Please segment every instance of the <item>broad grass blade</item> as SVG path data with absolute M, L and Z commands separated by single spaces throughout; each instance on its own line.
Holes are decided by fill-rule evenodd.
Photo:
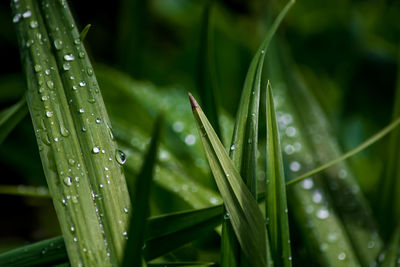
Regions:
M 158 118 L 155 124 L 149 149 L 140 172 L 134 186 L 133 181 L 128 181 L 128 187 L 130 195 L 132 207 L 128 233 L 128 240 L 126 244 L 122 266 L 127 267 L 131 266 L 140 267 L 142 262 L 142 249 L 144 241 L 144 232 L 146 225 L 146 220 L 149 215 L 149 203 L 151 186 L 154 174 L 153 173 L 157 158 L 157 153 L 161 131 L 162 119 Z
M 275 265 L 278 266 L 292 266 L 292 262 L 288 217 L 288 213 L 286 195 L 286 189 L 283 163 L 282 158 L 282 152 L 280 142 L 277 122 L 276 120 L 275 107 L 270 83 L 268 83 L 267 88 L 266 114 L 267 122 L 267 134 L 266 173 L 266 206 L 267 226 L 269 237 L 271 254 Z
M 222 197 L 234 230 L 241 247 L 247 258 L 253 266 L 266 266 L 266 231 L 263 217 L 258 207 L 257 202 L 245 184 L 215 133 L 213 129 L 200 107 L 191 95 L 189 94 L 191 104 L 194 116 L 209 164 Z
M 0 145 L 8 135 L 21 120 L 25 117 L 28 112 L 28 110 L 25 97 L 23 97 L 20 101 L 10 107 L 9 107 L 5 109 L 0 112 Z

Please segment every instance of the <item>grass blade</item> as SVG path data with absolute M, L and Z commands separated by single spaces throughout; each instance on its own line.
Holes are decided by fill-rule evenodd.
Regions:
M 81 32 L 80 35 L 79 39 L 80 37 L 81 42 L 83 42 L 87 35 L 87 34 L 89 31 L 91 27 L 91 24 L 87 24 Z
M 267 162 L 266 179 L 266 197 L 267 199 L 266 204 L 267 226 L 270 239 L 270 247 L 274 264 L 277 266 L 292 266 L 292 263 L 288 217 L 288 213 L 286 195 L 286 189 L 281 147 L 280 142 L 273 98 L 272 91 L 270 83 L 267 84 L 267 109 L 266 117 L 267 119 L 267 154 L 266 158 Z
M 20 101 L 8 108 L 1 111 L 0 114 L 0 145 L 8 135 L 21 120 L 25 117 L 28 112 L 25 96 Z
M 308 177 L 313 176 L 324 171 L 330 167 L 341 162 L 358 153 L 377 142 L 388 134 L 395 130 L 400 124 L 400 118 L 397 118 L 391 123 L 385 127 L 377 133 L 355 148 L 347 152 L 341 156 L 314 169 L 291 180 L 286 183 L 288 186 L 294 184 L 303 180 Z
M 117 265 L 121 261 L 125 239 L 122 233 L 126 230 L 127 215 L 123 209 L 129 207 L 129 197 L 121 165 L 116 157 L 117 145 L 112 136 L 110 124 L 93 70 L 79 37 L 79 35 L 66 1 L 40 1 L 25 0 L 11 3 L 16 19 L 16 26 L 22 61 L 28 84 L 27 101 L 37 138 L 42 163 L 47 181 L 72 265 L 95 265 L 102 266 Z M 113 183 L 107 177 L 113 177 Z M 116 225 L 114 221 L 122 221 Z
M 214 207 L 194 210 L 163 215 L 155 217 L 148 218 L 144 235 L 146 243 L 143 253 L 145 258 L 149 260 L 154 259 L 179 247 L 192 241 L 206 233 L 213 230 L 221 221 L 223 210 L 223 206 L 219 205 Z M 50 253 L 51 257 L 47 258 L 43 256 L 40 263 L 51 265 L 68 261 L 64 243 L 64 237 L 58 237 L 43 241 L 16 249 L 0 254 L 0 266 L 32 266 L 27 263 L 32 262 L 32 265 L 36 265 L 36 261 L 32 261 L 31 257 L 35 255 L 46 255 L 43 251 L 48 252 L 50 248 L 58 248 Z
M 13 195 L 17 196 L 30 197 L 47 198 L 51 199 L 51 197 L 47 188 L 43 186 L 35 187 L 36 186 L 17 185 L 19 186 L 9 185 L 0 185 L 0 194 Z
M 399 247 L 400 249 L 400 226 L 397 226 L 397 227 L 391 237 L 386 248 L 385 248 L 383 252 L 381 252 L 377 258 L 376 262 L 378 262 L 378 266 L 387 267 L 392 267 L 399 266 L 400 262 L 399 263 L 400 252 Z
M 213 68 L 214 58 L 213 49 L 212 22 L 211 18 L 214 1 L 207 1 L 203 13 L 200 40 L 200 46 L 198 58 L 198 69 L 197 80 L 199 96 L 205 113 L 218 136 L 221 137 L 221 129 L 219 124 L 217 107 L 215 93 L 216 88 L 215 73 Z
M 271 40 L 283 19 L 291 7 L 295 2 L 291 0 L 286 5 L 275 20 L 251 62 L 246 76 L 235 123 L 229 155 L 240 174 L 249 188 L 254 197 L 257 195 L 256 160 L 256 155 L 258 139 L 258 125 L 259 99 L 262 73 L 265 55 Z M 223 223 L 223 228 L 222 245 L 222 264 L 228 264 L 224 266 L 233 266 L 234 262 L 238 262 L 237 247 L 234 237 L 230 236 L 232 231 L 228 221 Z
M 258 207 L 256 200 L 243 182 L 241 177 L 225 150 L 198 104 L 189 93 L 189 96 L 193 112 L 209 164 L 220 192 L 222 196 L 237 238 L 247 258 L 253 266 L 266 266 L 266 231 L 263 217 Z
M 385 173 L 384 179 L 381 180 L 380 189 L 380 208 L 379 221 L 381 225 L 382 233 L 385 239 L 389 238 L 391 233 L 400 221 L 400 208 L 398 207 L 400 192 L 400 181 L 399 183 L 400 175 L 400 154 L 399 150 L 400 140 L 400 129 L 396 129 L 390 134 L 387 150 L 387 158 L 385 162 Z M 397 68 L 398 68 L 396 89 L 394 103 L 392 118 L 393 118 L 393 124 L 400 115 L 400 51 L 399 49 L 398 62 Z
M 128 185 L 132 206 L 131 216 L 128 233 L 128 240 L 126 244 L 123 262 L 122 266 L 126 267 L 131 266 L 140 267 L 142 262 L 142 249 L 144 241 L 144 231 L 146 223 L 146 219 L 149 215 L 149 205 L 150 191 L 153 178 L 154 167 L 156 162 L 158 146 L 161 133 L 162 118 L 158 118 L 155 124 L 153 131 L 151 143 L 141 170 L 137 178 L 136 185 L 133 185 L 132 181 L 128 181 Z
M 56 237 L 51 239 L 50 239 L 19 248 L 0 254 L 0 266 L 16 267 L 19 266 L 47 266 L 67 262 L 68 258 L 63 237 Z

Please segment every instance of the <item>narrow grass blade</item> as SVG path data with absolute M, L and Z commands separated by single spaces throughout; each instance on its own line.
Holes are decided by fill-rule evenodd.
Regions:
M 347 152 L 341 156 L 312 170 L 293 179 L 287 182 L 286 185 L 291 185 L 301 181 L 309 177 L 313 176 L 322 172 L 338 163 L 347 159 L 367 148 L 375 143 L 384 137 L 388 134 L 396 130 L 396 129 L 400 124 L 400 118 L 398 118 L 377 133 L 361 144 L 352 150 Z
M 271 86 L 268 81 L 267 90 L 266 112 L 267 124 L 267 143 L 266 164 L 267 168 L 266 173 L 266 204 L 267 226 L 269 236 L 271 253 L 275 266 L 292 266 L 291 260 L 292 260 L 291 252 L 287 205 L 286 194 L 286 189 L 284 171 L 279 135 Z
M 270 29 L 251 62 L 245 80 L 244 85 L 236 118 L 235 125 L 230 148 L 229 155 L 240 174 L 249 188 L 253 196 L 257 196 L 256 157 L 258 138 L 258 124 L 259 102 L 261 79 L 265 55 L 271 40 L 278 28 L 278 27 L 294 2 L 290 0 L 272 24 Z M 223 266 L 233 266 L 233 264 L 238 263 L 237 246 L 233 236 L 229 236 L 232 231 L 228 221 L 224 221 L 223 226 L 221 261 Z
M 146 242 L 143 253 L 146 259 L 150 260 L 172 251 L 202 236 L 206 233 L 213 230 L 221 221 L 223 210 L 223 206 L 219 205 L 214 207 L 194 210 L 163 215 L 155 217 L 148 218 L 144 235 Z M 47 258 L 42 256 L 43 264 L 53 265 L 59 263 L 68 261 L 64 243 L 64 237 L 58 237 L 43 241 L 16 249 L 0 254 L 0 266 L 32 266 L 27 263 L 32 262 L 32 265 L 37 265 L 35 260 L 33 262 L 31 257 L 38 255 L 45 255 L 51 248 L 51 257 Z
M 19 196 L 28 197 L 47 198 L 51 199 L 51 197 L 47 188 L 43 186 L 38 187 L 32 186 L 20 185 L 16 186 L 0 185 L 0 194 L 12 195 Z
M 140 172 L 137 178 L 136 185 L 133 185 L 132 181 L 128 181 L 128 185 L 132 206 L 131 216 L 128 233 L 128 240 L 126 244 L 122 266 L 127 267 L 131 266 L 140 267 L 142 262 L 142 249 L 144 241 L 144 231 L 146 224 L 146 220 L 149 215 L 149 204 L 150 192 L 155 164 L 157 159 L 157 153 L 161 132 L 162 119 L 159 117 L 156 122 L 153 131 L 151 143 Z
M 21 120 L 25 117 L 28 112 L 25 96 L 20 101 L 8 108 L 1 111 L 0 114 L 0 145 L 8 135 Z
M 200 46 L 198 58 L 198 65 L 197 82 L 200 99 L 205 113 L 218 136 L 221 137 L 221 130 L 218 118 L 216 93 L 216 86 L 214 69 L 212 64 L 214 63 L 213 45 L 212 40 L 213 42 L 212 19 L 211 20 L 214 1 L 207 1 L 203 13 L 200 40 Z
M 400 200 L 400 159 L 400 153 L 399 149 L 400 143 L 400 129 L 396 129 L 391 133 L 387 149 L 385 164 L 385 173 L 384 179 L 381 180 L 379 197 L 380 201 L 380 208 L 379 221 L 381 225 L 382 233 L 385 239 L 389 238 L 391 233 L 400 221 L 400 208 L 398 204 Z M 392 116 L 394 123 L 400 115 L 400 51 L 399 49 L 398 64 L 397 82 Z
M 80 41 L 83 42 L 87 35 L 87 34 L 89 31 L 91 27 L 91 24 L 87 24 L 81 32 L 80 35 Z
M 375 262 L 377 262 L 378 266 L 385 267 L 395 267 L 400 265 L 399 259 L 400 257 L 400 226 L 399 224 L 396 228 L 391 237 L 386 248 L 380 253 Z
M 16 249 L 0 254 L 0 266 L 16 267 L 19 266 L 48 266 L 57 264 L 67 262 L 68 260 L 67 252 L 65 246 L 63 237 L 57 237 L 50 239 L 46 240 Z
M 129 196 L 117 151 L 117 145 L 111 133 L 111 126 L 93 70 L 80 39 L 79 35 L 66 1 L 41 1 L 24 0 L 16 2 L 12 2 L 12 6 L 23 66 L 28 86 L 27 101 L 39 147 L 42 163 L 46 178 L 60 224 L 71 264 L 75 266 L 82 265 L 110 266 L 120 264 L 125 238 L 123 234 L 126 229 L 127 215 L 123 208 L 129 208 Z M 112 176 L 112 182 L 107 178 Z
M 193 112 L 209 164 L 229 215 L 234 231 L 242 249 L 250 262 L 254 266 L 266 266 L 266 231 L 263 217 L 259 209 L 255 199 L 245 184 L 215 133 L 200 107 L 189 93 L 189 96 Z

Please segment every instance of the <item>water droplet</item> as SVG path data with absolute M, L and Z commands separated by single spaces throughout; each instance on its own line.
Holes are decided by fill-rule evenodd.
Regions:
M 293 154 L 295 151 L 295 150 L 294 146 L 293 146 L 289 144 L 290 145 L 286 145 L 284 149 L 285 153 L 289 155 Z
M 42 101 L 46 101 L 50 98 L 47 96 L 42 96 L 41 99 Z
M 312 188 L 314 184 L 312 179 L 310 178 L 306 178 L 302 183 L 302 187 L 305 189 L 310 189 Z
M 231 149 L 232 151 L 235 149 L 235 145 L 233 145 L 230 147 L 230 151 Z
M 261 54 L 265 54 L 265 50 L 261 50 Z
M 74 237 L 73 240 L 75 242 L 79 241 L 78 240 L 77 237 Z
M 86 82 L 84 81 L 82 81 L 78 84 L 82 87 L 84 87 L 86 84 Z
M 64 60 L 69 61 L 71 61 L 75 60 L 75 56 L 74 58 L 73 54 L 67 54 L 65 55 L 64 56 Z
M 290 137 L 294 137 L 296 134 L 296 128 L 295 128 L 291 126 L 287 128 L 285 132 L 286 132 L 286 135 Z
M 84 58 L 85 54 L 85 53 L 81 51 L 81 52 L 78 53 L 79 58 Z
M 79 113 L 82 113 L 80 114 L 84 113 L 84 109 L 82 108 L 81 108 L 79 109 Z
M 95 155 L 96 154 L 100 152 L 100 150 L 98 146 L 94 146 L 96 147 L 93 147 L 92 151 Z
M 49 88 L 52 89 L 54 88 L 54 84 L 53 81 L 49 81 L 51 80 L 47 81 L 47 83 L 46 83 Z
M 28 10 L 22 14 L 23 19 L 24 18 L 27 18 L 31 17 L 32 14 L 30 10 Z
M 79 182 L 79 177 L 75 176 L 77 177 L 74 178 L 75 182 Z
M 69 177 L 64 178 L 64 184 L 68 186 L 71 186 L 72 184 L 72 182 L 71 177 L 67 176 Z
M 126 208 L 123 209 L 125 213 L 128 213 L 129 209 L 128 211 L 128 208 L 124 207 Z
M 95 120 L 97 124 L 100 124 L 101 120 L 100 118 L 96 118 L 96 120 Z
M 56 50 L 61 50 L 63 47 L 63 42 L 61 40 L 57 39 L 54 41 L 54 46 Z
M 104 185 L 102 184 L 98 185 L 101 187 L 99 188 L 103 188 Z
M 81 43 L 81 40 L 78 38 L 77 37 L 74 41 L 74 44 L 77 45 Z
M 117 162 L 121 165 L 125 164 L 126 160 L 126 156 L 125 155 L 122 151 L 118 150 L 116 150 L 116 152 L 115 157 Z
M 68 129 L 64 128 L 66 127 L 61 126 L 60 129 L 61 135 L 65 137 L 69 136 L 69 133 Z
M 346 178 L 347 176 L 347 171 L 345 169 L 341 169 L 338 174 L 338 177 L 342 179 Z
M 301 168 L 301 164 L 299 162 L 295 161 L 294 161 L 290 163 L 290 170 L 294 172 L 296 172 L 300 170 Z
M 196 141 L 196 137 L 194 135 L 190 134 L 186 136 L 185 139 L 185 143 L 189 146 L 190 146 L 194 145 Z
M 229 220 L 230 219 L 230 215 L 229 212 L 225 212 L 224 217 L 225 220 Z
M 78 87 L 75 85 L 73 85 L 72 88 L 72 90 L 76 91 Z
M 312 198 L 314 203 L 321 203 L 321 202 L 323 198 L 322 194 L 317 190 L 313 192 L 313 194 Z
M 59 140 L 58 136 L 57 138 L 56 136 L 54 139 L 55 142 L 58 142 Z
M 74 226 L 71 226 L 70 230 L 72 231 L 70 232 L 74 232 L 75 230 Z
M 316 216 L 320 219 L 325 219 L 329 217 L 329 212 L 326 208 L 322 207 L 324 208 L 319 209 L 316 214 Z
M 342 261 L 343 260 L 345 260 L 346 256 L 347 255 L 343 252 L 342 252 L 338 255 L 338 259 Z
M 94 75 L 93 74 L 93 70 L 91 68 L 87 68 L 87 74 L 90 76 Z
M 46 75 L 49 76 L 51 72 L 50 69 L 46 69 L 45 72 Z
M 68 63 L 64 63 L 63 65 L 63 69 L 64 71 L 68 71 L 71 67 L 72 66 Z
M 30 28 L 32 28 L 33 29 L 38 27 L 38 22 L 34 20 L 32 20 L 29 24 Z
M 214 197 L 212 197 L 209 199 L 210 203 L 214 204 L 218 204 L 218 199 Z
M 36 64 L 34 67 L 35 72 L 40 72 L 42 69 L 41 65 Z
M 19 22 L 21 18 L 21 14 L 16 14 L 13 18 L 13 23 L 18 23 Z
M 46 111 L 46 117 L 50 118 L 51 117 L 53 116 L 53 112 L 51 111 Z

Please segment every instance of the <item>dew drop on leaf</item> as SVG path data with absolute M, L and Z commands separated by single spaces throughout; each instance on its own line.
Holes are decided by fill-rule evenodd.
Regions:
M 126 156 L 125 155 L 122 151 L 118 150 L 116 150 L 116 152 L 115 157 L 117 162 L 121 165 L 125 164 L 126 160 Z

